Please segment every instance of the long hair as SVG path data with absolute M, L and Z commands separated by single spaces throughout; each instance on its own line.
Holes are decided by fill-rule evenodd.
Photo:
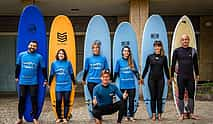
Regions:
M 64 59 L 62 59 L 66 61 L 67 59 L 67 55 L 65 50 L 63 49 L 59 49 L 57 52 L 56 57 L 55 55 L 56 60 L 60 60 L 59 59 L 58 55 L 61 50 L 64 54 Z
M 129 46 L 124 46 L 122 49 L 122 55 L 123 57 L 123 52 L 125 48 L 127 48 L 129 52 L 128 60 L 128 64 L 131 70 L 135 70 L 135 68 L 132 55 L 131 52 L 131 50 Z
M 159 40 L 155 40 L 153 46 L 160 46 L 161 47 L 160 51 L 160 55 L 163 56 L 165 55 L 165 53 L 163 45 L 161 41 Z

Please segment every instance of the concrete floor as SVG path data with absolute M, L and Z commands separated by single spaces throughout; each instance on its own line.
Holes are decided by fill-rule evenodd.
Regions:
M 168 101 L 166 105 L 166 109 L 164 114 L 163 115 L 163 121 L 159 122 L 158 121 L 154 122 L 153 122 L 149 119 L 146 110 L 145 112 L 145 107 L 144 102 L 140 101 L 138 110 L 136 114 L 135 113 L 136 122 L 133 123 L 136 124 L 145 124 L 149 123 L 166 124 L 173 124 L 180 123 L 180 122 L 181 121 L 177 121 L 177 117 L 174 104 L 173 101 Z M 4 97 L 0 98 L 0 124 L 14 124 L 17 118 L 17 109 L 18 101 L 17 97 Z M 185 120 L 181 122 L 181 123 L 186 124 L 213 124 L 213 101 L 197 101 L 195 107 L 196 105 L 196 108 L 195 113 L 199 115 L 201 118 L 201 120 Z M 87 112 L 87 107 L 84 101 L 83 97 L 76 97 L 73 110 L 73 117 L 70 121 L 69 123 L 76 124 L 90 124 L 95 122 L 91 120 L 90 119 Z M 51 107 L 50 99 L 47 97 L 44 104 L 43 111 L 40 116 L 39 120 L 41 124 L 54 124 L 55 122 L 54 114 L 53 113 Z M 103 121 L 104 119 L 103 124 L 115 124 L 116 122 L 117 114 L 112 114 L 114 115 L 110 115 L 104 116 Z M 134 122 L 125 122 L 123 121 L 124 124 L 129 124 Z M 30 124 L 29 122 L 25 122 L 25 124 Z

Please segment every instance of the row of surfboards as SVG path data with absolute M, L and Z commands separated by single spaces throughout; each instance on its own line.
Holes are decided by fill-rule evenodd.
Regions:
M 120 23 L 115 31 L 113 43 L 113 49 L 111 47 L 110 34 L 108 26 L 106 21 L 103 16 L 99 15 L 94 15 L 90 20 L 87 27 L 84 48 L 84 63 L 86 58 L 92 55 L 91 44 L 92 46 L 93 41 L 98 40 L 101 42 L 101 55 L 106 57 L 110 68 L 114 68 L 116 62 L 121 56 L 121 51 L 122 47 L 127 45 L 131 48 L 134 59 L 138 68 L 140 64 L 141 66 L 140 70 L 143 71 L 145 65 L 146 57 L 154 52 L 153 49 L 153 40 L 161 40 L 163 44 L 166 56 L 168 57 L 169 53 L 168 48 L 168 41 L 166 28 L 163 19 L 158 15 L 154 15 L 150 16 L 145 25 L 142 40 L 143 38 L 141 49 L 141 59 L 139 64 L 138 49 L 136 35 L 130 23 L 126 22 Z M 49 43 L 47 45 L 46 35 L 46 31 L 45 26 L 44 19 L 38 7 L 34 5 L 27 5 L 24 9 L 20 17 L 18 31 L 17 44 L 16 55 L 25 50 L 27 50 L 27 45 L 30 40 L 37 40 L 39 45 L 38 52 L 43 55 L 46 63 L 50 67 L 51 63 L 54 61 L 57 50 L 62 48 L 66 50 L 68 56 L 68 60 L 72 63 L 74 73 L 75 73 L 77 80 L 81 81 L 82 75 L 82 71 L 76 74 L 76 53 L 74 33 L 72 24 L 68 17 L 61 15 L 58 16 L 53 20 L 50 32 Z M 181 35 L 187 33 L 190 37 L 191 41 L 189 46 L 196 48 L 196 43 L 194 30 L 190 20 L 187 16 L 183 16 L 179 21 L 175 29 L 173 37 L 171 51 L 171 55 L 174 49 L 180 46 L 179 42 Z M 38 116 L 41 113 L 45 97 L 46 88 L 43 85 L 43 76 L 39 74 L 38 103 L 38 109 L 39 107 Z M 149 117 L 151 117 L 150 96 L 149 89 L 147 83 L 147 75 L 145 78 L 145 83 L 142 87 L 143 94 L 144 100 L 147 110 Z M 30 98 L 28 94 L 26 104 L 26 109 L 24 113 L 24 117 L 26 121 L 32 121 L 32 118 L 30 114 L 32 110 Z M 50 91 L 51 101 L 53 110 L 56 118 L 57 118 L 56 110 L 55 109 L 56 105 L 55 94 L 55 81 L 51 84 Z M 88 105 L 88 111 L 90 115 L 92 110 L 91 97 L 88 90 L 87 85 L 84 85 L 85 100 Z M 176 102 L 178 93 L 177 90 L 178 88 L 175 82 L 173 82 L 173 95 L 178 115 L 179 113 Z M 134 112 L 138 111 L 137 110 L 139 98 L 139 87 L 137 82 L 135 82 L 136 86 L 135 108 Z M 69 119 L 72 115 L 71 114 L 74 101 L 75 88 L 73 89 L 70 98 L 70 104 Z M 163 108 L 164 110 L 168 91 L 168 86 L 166 82 L 165 84 L 163 96 Z M 119 88 L 119 81 L 117 78 L 116 83 Z M 111 58 L 111 49 L 113 53 Z M 19 94 L 19 89 L 17 85 L 18 92 Z M 49 53 L 47 50 L 49 47 Z

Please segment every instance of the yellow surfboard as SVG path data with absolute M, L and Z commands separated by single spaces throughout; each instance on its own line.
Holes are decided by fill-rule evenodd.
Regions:
M 73 28 L 72 24 L 67 16 L 62 15 L 58 15 L 60 16 L 55 17 L 52 23 L 49 40 L 49 71 L 50 73 L 51 63 L 56 60 L 55 59 L 56 54 L 59 49 L 65 49 L 68 59 L 72 64 L 74 75 L 76 75 L 76 55 L 75 40 Z M 56 85 L 55 78 L 54 78 L 51 84 L 50 90 L 50 94 L 53 111 L 55 115 L 56 118 L 59 118 L 57 117 L 56 108 L 56 104 L 55 87 L 55 83 Z M 72 115 L 71 114 L 74 101 L 75 92 L 75 88 L 74 85 L 73 85 L 70 97 L 70 109 L 68 117 L 70 119 Z M 63 104 L 62 107 L 63 108 L 64 108 Z M 62 108 L 62 112 L 63 114 L 63 110 Z

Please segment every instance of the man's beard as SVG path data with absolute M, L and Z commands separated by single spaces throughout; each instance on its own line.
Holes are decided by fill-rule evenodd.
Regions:
M 35 50 L 36 49 L 32 48 L 27 49 L 32 53 L 36 52 L 35 51 Z

